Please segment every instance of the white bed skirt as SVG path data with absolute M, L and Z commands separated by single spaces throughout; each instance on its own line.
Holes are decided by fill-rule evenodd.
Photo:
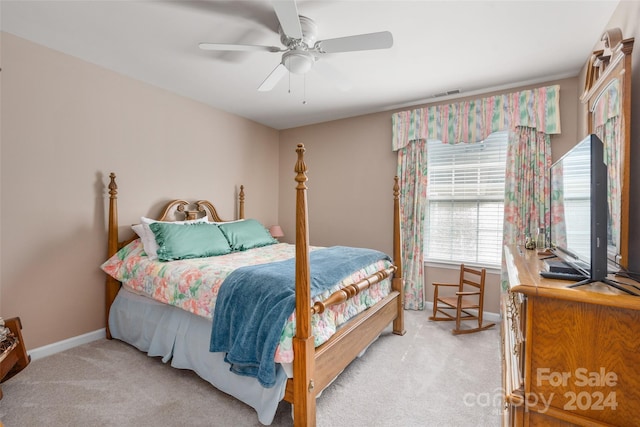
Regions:
M 154 357 L 161 356 L 164 363 L 171 362 L 171 366 L 182 369 L 190 369 L 220 390 L 242 401 L 255 409 L 260 422 L 265 425 L 272 424 L 279 402 L 283 399 L 286 387 L 287 375 L 284 368 L 278 363 L 276 373 L 276 385 L 271 388 L 263 388 L 255 378 L 236 375 L 229 370 L 229 364 L 225 362 L 223 353 L 213 353 L 208 350 L 211 334 L 211 321 L 187 312 L 179 308 L 159 303 L 146 297 L 139 296 L 122 287 L 110 309 L 109 326 L 112 337 L 123 341 Z

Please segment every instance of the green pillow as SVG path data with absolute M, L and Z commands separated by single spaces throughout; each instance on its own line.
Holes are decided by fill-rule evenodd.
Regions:
M 149 225 L 155 236 L 158 247 L 157 253 L 159 261 L 167 261 L 183 259 L 206 257 L 228 254 L 232 251 L 227 241 L 217 225 L 209 223 L 178 224 L 162 222 L 156 222 Z
M 233 251 L 242 251 L 254 248 L 278 243 L 278 241 L 272 237 L 267 229 L 259 222 L 253 219 L 223 223 L 217 223 L 221 231 L 222 231 Z

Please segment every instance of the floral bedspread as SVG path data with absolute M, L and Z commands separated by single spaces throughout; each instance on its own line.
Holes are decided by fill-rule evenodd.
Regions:
M 101 266 L 104 271 L 118 280 L 129 289 L 136 293 L 147 296 L 157 301 L 175 306 L 192 313 L 212 320 L 219 289 L 226 277 L 235 269 L 243 266 L 261 264 L 289 259 L 295 257 L 295 246 L 283 243 L 220 256 L 163 262 L 149 260 L 144 251 L 140 240 L 136 239 L 118 252 Z M 386 279 L 345 302 L 331 307 L 321 314 L 312 316 L 312 329 L 316 347 L 325 342 L 335 333 L 339 326 L 367 308 L 375 304 L 390 293 L 390 280 Z M 280 363 L 289 363 L 293 361 L 292 339 L 295 334 L 295 311 L 287 320 L 275 356 L 275 362 Z M 314 301 L 325 299 L 334 292 L 348 284 L 355 283 L 380 270 L 390 266 L 390 262 L 382 260 L 352 274 L 334 287 L 313 299 Z

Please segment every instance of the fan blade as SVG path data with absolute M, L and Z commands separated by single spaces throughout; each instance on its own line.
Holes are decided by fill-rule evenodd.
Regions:
M 279 52 L 283 51 L 283 49 L 273 46 L 250 45 L 242 44 L 234 44 L 212 43 L 199 43 L 199 48 L 203 50 L 218 51 L 260 51 L 275 52 Z
M 321 75 L 328 80 L 341 91 L 348 91 L 352 85 L 348 78 L 339 71 L 325 61 L 319 60 L 314 65 L 314 69 Z
M 302 39 L 303 36 L 296 4 L 295 0 L 276 0 L 271 2 L 283 32 L 287 37 L 295 39 Z
M 269 91 L 274 88 L 277 83 L 289 72 L 281 62 L 267 77 L 258 88 L 258 91 L 264 92 Z
M 391 48 L 393 45 L 393 38 L 391 33 L 387 31 L 373 33 L 356 35 L 318 41 L 315 46 L 318 51 L 322 53 L 334 53 L 354 51 L 381 49 Z

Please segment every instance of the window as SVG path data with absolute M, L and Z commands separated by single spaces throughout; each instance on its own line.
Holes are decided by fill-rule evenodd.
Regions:
M 425 257 L 426 261 L 479 264 L 489 266 L 499 266 L 501 262 L 506 152 L 508 140 L 508 131 L 492 133 L 485 141 L 477 143 L 444 144 L 440 141 L 428 141 L 427 146 L 428 176 L 426 218 L 425 225 Z

